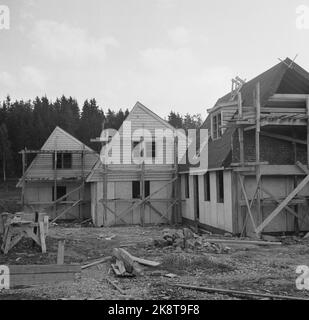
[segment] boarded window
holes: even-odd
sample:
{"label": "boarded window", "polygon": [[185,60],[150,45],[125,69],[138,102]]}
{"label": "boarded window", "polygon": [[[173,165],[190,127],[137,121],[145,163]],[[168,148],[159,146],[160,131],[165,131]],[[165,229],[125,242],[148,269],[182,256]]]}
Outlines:
{"label": "boarded window", "polygon": [[210,200],[210,179],[209,172],[207,172],[204,176],[204,200],[209,202]]}
{"label": "boarded window", "polygon": [[217,191],[217,203],[224,203],[224,182],[223,171],[217,171],[216,173]]}
{"label": "boarded window", "polygon": [[[140,199],[142,195],[141,194],[140,185],[140,181],[132,181],[132,198],[135,199]],[[150,194],[150,181],[145,181],[144,183],[145,197],[148,197]]]}
{"label": "boarded window", "polygon": [[[57,169],[71,169],[72,167],[72,154],[70,153],[57,153]],[[53,168],[55,168],[55,158],[53,154]]]}
{"label": "boarded window", "polygon": [[189,174],[185,174],[185,198],[188,199],[190,198],[189,183]]}
{"label": "boarded window", "polygon": [[[56,189],[56,193],[55,191],[55,187],[52,188],[52,201],[55,201],[61,198],[65,195],[67,194],[67,188],[64,186],[57,186]],[[66,201],[66,198],[62,200],[62,201]]]}

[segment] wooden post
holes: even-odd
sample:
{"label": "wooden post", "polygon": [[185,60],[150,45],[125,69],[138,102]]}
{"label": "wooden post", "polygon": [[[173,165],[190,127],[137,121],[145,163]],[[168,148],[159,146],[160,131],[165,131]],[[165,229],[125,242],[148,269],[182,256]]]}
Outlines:
{"label": "wooden post", "polygon": [[108,179],[108,170],[106,162],[106,160],[104,157],[103,170],[104,179],[103,182],[103,201],[104,205],[103,212],[103,224],[104,226],[106,222],[107,224],[107,204],[108,206],[107,197]]}
{"label": "wooden post", "polygon": [[55,140],[54,153],[54,190],[53,192],[54,196],[54,217],[58,216],[57,215],[57,136]]}
{"label": "wooden post", "polygon": [[22,153],[22,172],[23,176],[22,181],[22,194],[21,198],[22,208],[24,208],[25,200],[25,183],[26,185],[25,176],[26,157],[25,150],[23,150]]}
{"label": "wooden post", "polygon": [[261,189],[260,187],[261,183],[260,162],[260,135],[261,127],[260,123],[261,111],[260,90],[260,83],[258,82],[256,86],[256,89],[254,97],[256,110],[256,138],[255,136],[256,144],[256,164],[257,162],[256,171],[257,195],[257,218],[258,224],[261,220],[262,222],[261,211]]}
{"label": "wooden post", "polygon": [[181,223],[182,219],[181,210],[181,193],[179,177],[178,162],[179,161],[178,156],[178,136],[176,136],[174,142],[174,160],[175,176],[173,177],[177,178],[174,183],[173,188],[173,200],[176,201],[174,206],[173,207],[173,221],[176,223]]}
{"label": "wooden post", "polygon": [[81,172],[82,184],[82,188],[81,188],[79,193],[80,199],[81,200],[79,206],[79,219],[83,218],[82,217],[83,211],[84,191],[85,182],[85,178],[84,161],[85,151],[85,147],[83,144],[83,149],[81,155]]}
{"label": "wooden post", "polygon": [[[298,216],[294,216],[294,229],[297,235],[298,233],[299,235],[299,221]],[[296,142],[293,142],[292,145],[293,145],[294,163],[297,164],[297,147]],[[293,177],[294,189],[297,187],[297,176],[295,176]],[[298,206],[297,203],[294,207],[294,211],[298,214]],[[293,138],[295,138],[295,132],[293,132]]]}
{"label": "wooden post", "polygon": [[[240,149],[240,160],[241,166],[244,166],[245,161],[244,156],[244,130],[241,126],[240,128],[238,128],[239,141]],[[238,96],[238,108],[239,120],[242,120],[243,116],[242,99],[241,93],[239,91]]]}
{"label": "wooden post", "polygon": [[307,97],[306,102],[307,119],[307,165],[309,169],[309,97]]}
{"label": "wooden post", "polygon": [[[141,166],[140,186],[141,198],[141,200],[144,202],[141,204],[140,211],[140,217],[141,225],[144,226],[145,222],[145,205],[144,201],[145,197],[145,165],[144,160]],[[144,152],[145,154],[145,150],[144,148]]]}
{"label": "wooden post", "polygon": [[63,239],[58,241],[58,246],[57,261],[57,265],[63,265],[64,263],[64,251],[65,239],[64,241]]}

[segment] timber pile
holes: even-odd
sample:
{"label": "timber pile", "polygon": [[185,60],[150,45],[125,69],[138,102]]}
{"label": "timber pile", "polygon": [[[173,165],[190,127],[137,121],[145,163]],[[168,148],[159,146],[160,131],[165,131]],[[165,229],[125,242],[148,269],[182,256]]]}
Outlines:
{"label": "timber pile", "polygon": [[152,261],[136,257],[130,254],[129,252],[122,248],[113,248],[113,256],[115,263],[112,263],[111,266],[116,276],[121,277],[129,277],[140,276],[144,274],[144,268],[141,266],[156,267],[161,264],[158,262]]}
{"label": "timber pile", "polygon": [[231,248],[223,246],[221,243],[215,243],[207,241],[203,236],[200,236],[194,233],[188,228],[182,229],[164,229],[163,231],[162,238],[157,240],[153,241],[154,246],[162,248],[167,247],[173,247],[179,251],[182,250],[186,250],[190,251],[195,250],[199,250],[204,252],[221,254],[219,253],[228,253]]}

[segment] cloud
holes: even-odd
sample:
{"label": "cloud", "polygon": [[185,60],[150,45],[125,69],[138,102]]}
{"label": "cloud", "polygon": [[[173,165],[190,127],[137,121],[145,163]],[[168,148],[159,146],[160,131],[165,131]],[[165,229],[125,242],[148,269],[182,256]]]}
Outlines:
{"label": "cloud", "polygon": [[195,68],[196,64],[196,60],[192,51],[190,48],[179,48],[175,49],[163,48],[148,48],[140,52],[141,61],[145,68],[157,72],[163,71],[164,73],[173,72],[177,73],[191,68]]}
{"label": "cloud", "polygon": [[47,77],[38,69],[36,67],[30,66],[25,66],[21,68],[21,73],[20,77],[22,82],[26,85],[28,85],[42,90],[47,88],[46,87]]}
{"label": "cloud", "polygon": [[156,0],[156,3],[159,8],[166,9],[174,8],[177,4],[177,0]]}
{"label": "cloud", "polygon": [[1,71],[3,72],[0,72],[0,84],[4,87],[9,89],[15,87],[16,85],[16,80],[13,75],[5,71]]}
{"label": "cloud", "polygon": [[93,37],[87,34],[85,30],[77,27],[73,27],[67,24],[49,20],[41,20],[36,23],[31,36],[35,49],[42,52],[54,60],[68,60],[78,62],[78,63],[85,62],[90,59],[94,59],[102,61],[106,59],[106,51],[108,47],[115,47],[119,45],[118,41],[112,37],[98,38]]}
{"label": "cloud", "polygon": [[183,46],[188,44],[190,41],[190,34],[189,30],[184,27],[180,26],[169,30],[168,33],[169,38],[171,39],[173,43],[179,46]]}

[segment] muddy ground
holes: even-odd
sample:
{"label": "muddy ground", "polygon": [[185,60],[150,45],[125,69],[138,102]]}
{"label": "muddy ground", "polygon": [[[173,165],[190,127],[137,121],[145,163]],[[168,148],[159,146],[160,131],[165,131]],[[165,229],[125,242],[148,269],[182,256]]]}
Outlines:
{"label": "muddy ground", "polygon": [[[30,240],[25,239],[21,242],[6,256],[0,253],[0,264],[12,265],[23,264],[55,264],[57,257],[57,244],[59,239],[65,239],[65,264],[73,263],[84,264],[105,256],[111,255],[113,248],[123,247],[132,254],[144,258],[161,262],[161,266],[156,268],[146,268],[143,276],[132,278],[116,278],[110,270],[110,262],[106,263],[83,270],[80,276],[74,281],[8,291],[0,293],[0,299],[100,299],[104,300],[123,299],[209,299],[214,300],[239,298],[225,295],[199,292],[186,289],[179,289],[169,285],[178,283],[193,285],[242,290],[251,292],[268,293],[309,298],[309,291],[298,291],[294,282],[298,276],[295,272],[297,265],[309,265],[309,242],[301,241],[297,239],[289,239],[281,246],[227,245],[231,248],[229,252],[220,254],[204,252],[203,249],[184,251],[172,247],[156,248],[153,244],[153,239],[161,239],[163,227],[127,227],[101,228],[83,227],[77,225],[60,225],[51,227],[47,241],[48,254],[41,254],[38,247],[33,247]],[[123,289],[126,295],[122,295],[107,282],[106,278],[113,280]],[[174,278],[166,278],[167,273],[178,275]],[[112,240],[105,239],[116,234]]]}

